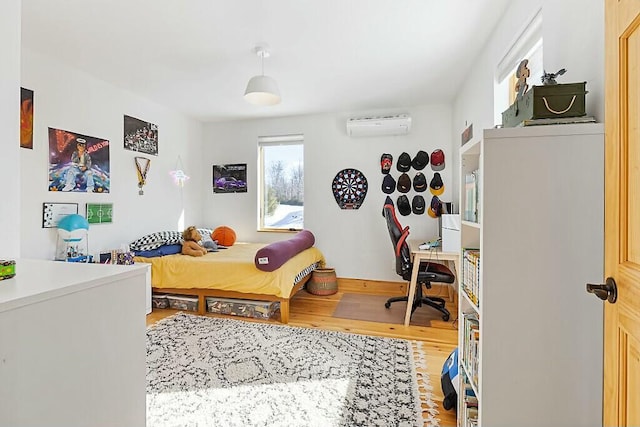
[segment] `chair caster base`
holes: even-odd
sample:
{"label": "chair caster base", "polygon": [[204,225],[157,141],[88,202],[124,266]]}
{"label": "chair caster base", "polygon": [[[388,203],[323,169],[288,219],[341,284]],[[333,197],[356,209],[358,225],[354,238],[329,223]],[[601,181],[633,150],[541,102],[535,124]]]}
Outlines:
{"label": "chair caster base", "polygon": [[449,313],[442,316],[442,317],[445,322],[448,321],[449,321],[450,317]]}
{"label": "chair caster base", "polygon": [[391,304],[390,302],[386,302],[385,304],[385,308],[389,309],[391,305]]}

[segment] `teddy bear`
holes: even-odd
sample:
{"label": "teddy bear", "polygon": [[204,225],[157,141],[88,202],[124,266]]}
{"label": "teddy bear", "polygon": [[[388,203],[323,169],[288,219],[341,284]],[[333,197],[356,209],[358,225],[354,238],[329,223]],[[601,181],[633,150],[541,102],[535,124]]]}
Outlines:
{"label": "teddy bear", "polygon": [[195,226],[190,226],[182,232],[182,238],[183,240],[181,253],[184,255],[188,255],[197,257],[205,255],[209,251],[199,243],[202,239],[202,235],[198,231]]}

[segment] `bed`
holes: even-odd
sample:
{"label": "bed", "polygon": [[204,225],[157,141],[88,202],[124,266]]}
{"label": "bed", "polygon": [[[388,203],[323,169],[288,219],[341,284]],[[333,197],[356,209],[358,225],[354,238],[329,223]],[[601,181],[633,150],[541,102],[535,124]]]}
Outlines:
{"label": "bed", "polygon": [[134,262],[151,263],[151,281],[154,292],[198,296],[198,312],[203,315],[206,311],[206,297],[212,297],[272,301],[280,302],[281,322],[286,324],[289,320],[289,299],[302,288],[311,276],[313,270],[324,266],[325,260],[321,251],[313,246],[303,250],[290,258],[274,271],[262,271],[255,264],[256,253],[268,244],[244,243],[237,243],[232,246],[198,257],[176,254],[150,258],[139,256],[134,257]]}

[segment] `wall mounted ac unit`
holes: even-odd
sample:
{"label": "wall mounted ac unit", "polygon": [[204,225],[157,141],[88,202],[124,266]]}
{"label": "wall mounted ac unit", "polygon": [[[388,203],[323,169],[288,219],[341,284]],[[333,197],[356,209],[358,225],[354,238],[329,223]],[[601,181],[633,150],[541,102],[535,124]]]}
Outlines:
{"label": "wall mounted ac unit", "polygon": [[404,135],[408,134],[411,128],[411,117],[407,114],[397,114],[399,115],[379,116],[373,117],[355,118],[349,119],[346,124],[347,134],[352,137],[371,136],[398,135]]}

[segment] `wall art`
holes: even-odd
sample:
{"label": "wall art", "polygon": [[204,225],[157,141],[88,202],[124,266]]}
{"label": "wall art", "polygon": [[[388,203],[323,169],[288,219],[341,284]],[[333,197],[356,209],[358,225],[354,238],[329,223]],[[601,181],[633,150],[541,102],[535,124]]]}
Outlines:
{"label": "wall art", "polygon": [[232,193],[247,192],[247,164],[228,164],[224,165],[213,165],[213,193]]}
{"label": "wall art", "polygon": [[125,115],[124,115],[124,148],[128,150],[141,152],[152,155],[158,155],[158,125]]}
{"label": "wall art", "polygon": [[20,147],[29,149],[33,149],[33,126],[34,102],[33,103],[34,93],[32,90],[21,88],[20,120]]}
{"label": "wall art", "polygon": [[113,217],[113,203],[98,204],[88,203],[86,205],[86,217],[89,224],[93,224],[112,223]]}
{"label": "wall art", "polygon": [[42,228],[56,228],[60,219],[68,215],[73,214],[78,214],[78,203],[43,203],[43,215]]}
{"label": "wall art", "polygon": [[74,132],[52,128],[49,128],[49,191],[110,193],[110,170],[109,141],[104,139],[89,136]]}

